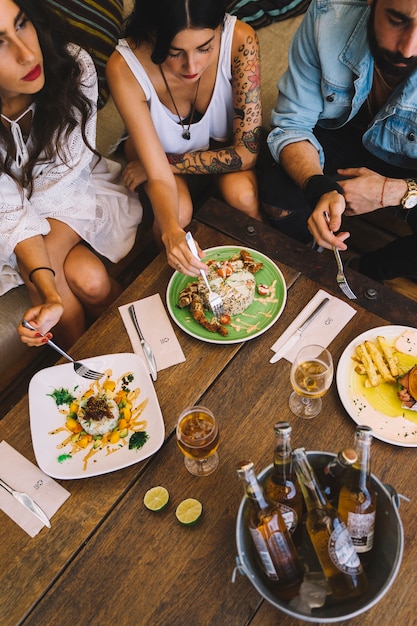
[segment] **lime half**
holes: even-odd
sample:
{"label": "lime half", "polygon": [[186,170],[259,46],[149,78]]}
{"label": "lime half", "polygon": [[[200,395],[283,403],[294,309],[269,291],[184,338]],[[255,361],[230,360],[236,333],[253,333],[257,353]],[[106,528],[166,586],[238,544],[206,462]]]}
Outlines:
{"label": "lime half", "polygon": [[145,505],[149,510],[154,511],[160,511],[165,508],[168,503],[169,499],[169,492],[165,487],[161,486],[157,486],[148,490],[145,494],[143,501]]}
{"label": "lime half", "polygon": [[191,525],[196,523],[201,516],[202,512],[202,504],[197,499],[189,498],[182,501],[178,506],[176,510],[176,516],[179,522],[185,525]]}

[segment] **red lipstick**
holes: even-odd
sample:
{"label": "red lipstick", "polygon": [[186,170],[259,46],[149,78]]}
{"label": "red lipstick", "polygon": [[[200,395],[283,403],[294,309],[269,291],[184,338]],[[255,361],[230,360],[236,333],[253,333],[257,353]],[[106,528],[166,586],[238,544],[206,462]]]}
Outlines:
{"label": "red lipstick", "polygon": [[33,68],[29,73],[22,78],[22,80],[30,82],[36,80],[41,74],[41,67],[39,64]]}
{"label": "red lipstick", "polygon": [[183,75],[183,78],[191,80],[192,79],[196,78],[198,75],[198,73],[191,75]]}

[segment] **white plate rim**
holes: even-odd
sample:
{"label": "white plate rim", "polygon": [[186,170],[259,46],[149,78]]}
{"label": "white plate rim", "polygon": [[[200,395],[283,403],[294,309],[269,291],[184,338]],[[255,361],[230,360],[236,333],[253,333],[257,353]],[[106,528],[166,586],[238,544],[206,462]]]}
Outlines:
{"label": "white plate rim", "polygon": [[170,290],[176,277],[181,272],[174,271],[167,286],[166,295],[166,302],[168,310],[174,322],[187,334],[197,339],[206,343],[211,343],[219,345],[227,345],[241,343],[251,340],[261,335],[271,328],[279,318],[284,310],[287,298],[287,287],[285,279],[280,269],[274,260],[259,251],[243,245],[232,245],[217,246],[208,248],[203,251],[205,254],[233,248],[237,251],[244,249],[250,253],[262,258],[265,261],[273,265],[282,282],[284,290],[283,299],[279,310],[275,317],[262,329],[247,337],[232,339],[222,339],[203,337],[181,324],[175,315],[172,309],[169,296]]}
{"label": "white plate rim", "polygon": [[[84,380],[86,389],[92,381],[78,376],[75,372],[71,363],[60,364],[40,370],[30,379],[28,391],[29,412],[32,443],[36,460],[40,469],[53,478],[64,479],[79,479],[102,475],[131,466],[153,455],[162,446],[165,436],[165,425],[153,384],[143,360],[136,353],[116,353],[82,359],[82,363],[99,372],[111,368],[118,376],[131,369],[135,375],[135,385],[140,387],[139,403],[146,397],[150,399],[143,412],[144,418],[148,420],[147,432],[151,437],[140,450],[129,450],[127,446],[108,456],[100,463],[100,452],[94,457],[95,461],[88,463],[86,470],[78,469],[82,462],[82,451],[63,464],[57,462],[58,452],[56,446],[59,441],[48,432],[63,424],[63,420],[52,400],[48,401],[47,392],[59,387],[72,388],[79,382],[81,390]],[[38,418],[40,412],[45,423],[45,430],[39,429]],[[44,382],[44,377],[48,377],[48,382]],[[39,407],[39,398],[43,401]]]}
{"label": "white plate rim", "polygon": [[[351,357],[354,353],[354,348],[359,344],[367,340],[375,340],[378,335],[383,335],[391,338],[398,336],[406,330],[411,330],[417,333],[417,329],[408,326],[396,325],[388,325],[371,328],[365,331],[352,340],[345,348],[339,360],[336,375],[336,381],[338,393],[341,401],[346,411],[356,424],[373,426],[377,422],[379,415],[381,432],[377,429],[373,428],[373,437],[386,443],[403,447],[417,447],[417,427],[414,423],[414,429],[416,433],[413,440],[404,441],[399,439],[383,435],[384,424],[393,419],[404,419],[399,417],[395,418],[378,414],[374,408],[369,406],[368,402],[363,395],[356,399],[356,403],[349,392],[347,384],[349,373],[354,367]],[[372,412],[373,419],[371,424],[369,412]],[[356,413],[361,405],[360,416]],[[368,419],[364,410],[368,409]],[[404,420],[411,425],[412,421]],[[363,404],[359,405],[358,400]]]}

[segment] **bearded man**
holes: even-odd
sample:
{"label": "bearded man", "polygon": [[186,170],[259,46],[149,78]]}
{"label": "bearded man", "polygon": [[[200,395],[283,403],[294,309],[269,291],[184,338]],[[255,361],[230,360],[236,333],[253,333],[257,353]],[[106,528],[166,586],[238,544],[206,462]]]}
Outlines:
{"label": "bearded man", "polygon": [[392,206],[408,222],[413,234],[396,240],[384,248],[364,254],[359,261],[359,271],[379,281],[400,276],[417,277],[417,0],[313,0],[290,46],[288,68],[278,83],[279,96],[271,117],[272,129],[267,139],[274,162],[264,173],[261,189],[263,207],[275,227],[300,241],[314,240],[323,247],[345,250],[349,232],[339,232],[343,215],[360,215]]}

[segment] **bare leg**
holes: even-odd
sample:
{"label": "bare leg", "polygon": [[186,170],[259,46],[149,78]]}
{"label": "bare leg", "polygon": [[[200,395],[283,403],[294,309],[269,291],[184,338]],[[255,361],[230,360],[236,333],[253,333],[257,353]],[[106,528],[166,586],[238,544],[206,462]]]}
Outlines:
{"label": "bare leg", "polygon": [[258,221],[262,221],[262,217],[260,212],[258,192],[258,187],[256,177],[254,170],[248,170],[246,171],[236,172],[220,175],[216,178],[216,183],[226,203]]}
{"label": "bare leg", "polygon": [[72,292],[83,305],[86,311],[93,319],[97,319],[120,294],[122,290],[119,284],[113,279],[109,275],[102,261],[86,246],[82,243],[79,244],[73,248],[67,256],[64,266],[65,275],[69,286]]}

